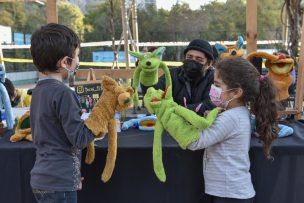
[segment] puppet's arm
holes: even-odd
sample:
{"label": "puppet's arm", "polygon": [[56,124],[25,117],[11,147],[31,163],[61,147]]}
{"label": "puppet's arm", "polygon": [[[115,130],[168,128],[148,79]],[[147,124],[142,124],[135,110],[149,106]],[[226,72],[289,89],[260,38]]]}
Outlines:
{"label": "puppet's arm", "polygon": [[10,101],[9,96],[5,87],[1,82],[0,85],[0,90],[1,98],[4,100],[2,101],[4,106],[6,115],[6,119],[7,129],[13,129],[14,127],[15,122],[14,121],[13,116],[12,109]]}
{"label": "puppet's arm", "polygon": [[111,119],[109,122],[108,129],[108,151],[106,159],[106,164],[102,174],[101,178],[103,182],[107,182],[111,177],[115,166],[115,164],[117,153],[117,136],[116,121],[115,119]]}
{"label": "puppet's arm", "polygon": [[160,63],[160,68],[164,71],[166,82],[166,87],[171,86],[172,88],[172,82],[170,72],[167,66],[164,62],[163,62]]}
{"label": "puppet's arm", "polygon": [[165,182],[166,180],[166,176],[162,160],[162,139],[163,127],[160,121],[156,121],[154,136],[153,147],[153,159],[154,171],[156,175],[161,182]]}
{"label": "puppet's arm", "polygon": [[175,107],[174,112],[178,115],[182,117],[187,121],[192,124],[195,128],[200,129],[205,129],[211,126],[214,121],[216,118],[218,113],[218,109],[216,108],[209,112],[209,113],[206,118],[202,117],[198,115],[194,112],[183,107],[178,105],[178,106]]}
{"label": "puppet's arm", "polygon": [[16,131],[15,134],[10,137],[10,141],[12,142],[16,142],[20,141],[26,137],[26,134],[23,134]]}
{"label": "puppet's arm", "polygon": [[138,88],[140,76],[141,70],[140,66],[139,68],[138,66],[135,70],[134,74],[133,75],[133,82],[132,86],[134,90],[134,97],[133,102],[135,107],[137,107],[139,102],[138,93]]}
{"label": "puppet's arm", "polygon": [[85,161],[86,164],[90,164],[94,161],[95,157],[95,152],[94,141],[92,141],[92,142],[88,144],[87,149],[87,151]]}
{"label": "puppet's arm", "polygon": [[32,142],[33,141],[32,136],[32,134],[27,134],[25,138],[27,140]]}

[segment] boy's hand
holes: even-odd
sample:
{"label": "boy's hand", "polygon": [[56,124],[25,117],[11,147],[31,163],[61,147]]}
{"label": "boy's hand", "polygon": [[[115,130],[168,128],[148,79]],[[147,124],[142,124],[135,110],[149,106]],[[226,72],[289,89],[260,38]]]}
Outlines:
{"label": "boy's hand", "polygon": [[84,179],[84,177],[81,177],[80,182],[78,188],[78,190],[82,190],[82,182]]}

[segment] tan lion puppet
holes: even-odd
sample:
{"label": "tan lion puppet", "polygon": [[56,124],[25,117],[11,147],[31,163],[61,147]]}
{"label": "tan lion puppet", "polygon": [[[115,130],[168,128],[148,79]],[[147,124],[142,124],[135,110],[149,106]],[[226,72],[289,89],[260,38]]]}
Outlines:
{"label": "tan lion puppet", "polygon": [[[106,160],[106,164],[102,174],[101,178],[103,182],[107,182],[111,178],[115,165],[117,150],[117,135],[115,113],[117,111],[119,112],[124,111],[130,107],[132,103],[134,93],[132,88],[130,87],[125,88],[117,84],[117,82],[109,77],[105,76],[102,81],[103,93],[91,112],[98,111],[99,113],[89,117],[85,122],[85,125],[95,134],[105,134],[108,130],[108,152]],[[90,164],[94,161],[95,156],[94,141],[88,145],[87,149],[87,153],[85,163]]]}

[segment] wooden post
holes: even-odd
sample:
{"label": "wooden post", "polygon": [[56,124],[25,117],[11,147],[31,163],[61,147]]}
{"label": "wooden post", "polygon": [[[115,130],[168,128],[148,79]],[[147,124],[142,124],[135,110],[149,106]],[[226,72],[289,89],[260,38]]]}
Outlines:
{"label": "wooden post", "polygon": [[126,10],[125,5],[125,0],[121,0],[121,9],[122,17],[123,31],[124,47],[125,57],[126,69],[129,69],[130,67],[130,62],[129,55],[128,50],[129,52],[128,37],[128,19]]}
{"label": "wooden post", "polygon": [[58,23],[58,17],[57,4],[57,0],[47,0],[47,23]]}
{"label": "wooden post", "polygon": [[139,50],[138,42],[139,42],[138,34],[138,30],[137,15],[137,9],[136,0],[132,0],[132,22],[133,38],[134,42],[135,46],[134,45],[135,50],[134,51],[138,52]]}
{"label": "wooden post", "polygon": [[298,112],[299,113],[295,115],[295,119],[297,119],[297,120],[301,119],[301,114],[303,110],[303,103],[304,79],[304,69],[303,71],[304,65],[304,23],[302,23],[302,28],[301,41],[300,54],[298,66],[297,84],[296,89],[295,107]]}
{"label": "wooden post", "polygon": [[247,0],[246,7],[246,41],[247,43],[246,47],[247,51],[247,55],[257,50],[257,4],[256,0]]}
{"label": "wooden post", "polygon": [[288,42],[288,21],[287,8],[285,3],[283,10],[282,17],[283,22],[282,23],[282,39],[283,45],[285,48],[286,50],[288,46],[287,42],[288,44],[287,40]]}

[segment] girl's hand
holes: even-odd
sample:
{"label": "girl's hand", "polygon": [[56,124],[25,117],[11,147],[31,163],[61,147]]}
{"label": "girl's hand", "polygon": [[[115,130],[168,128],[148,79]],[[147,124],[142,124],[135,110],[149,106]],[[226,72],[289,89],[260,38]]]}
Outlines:
{"label": "girl's hand", "polygon": [[78,190],[82,190],[82,182],[84,179],[84,177],[81,177],[80,182],[78,188]]}
{"label": "girl's hand", "polygon": [[206,110],[204,113],[204,117],[207,117],[208,113],[209,115],[210,110]]}

